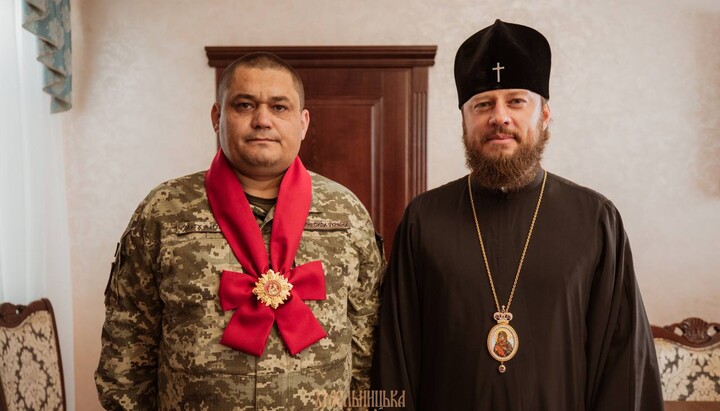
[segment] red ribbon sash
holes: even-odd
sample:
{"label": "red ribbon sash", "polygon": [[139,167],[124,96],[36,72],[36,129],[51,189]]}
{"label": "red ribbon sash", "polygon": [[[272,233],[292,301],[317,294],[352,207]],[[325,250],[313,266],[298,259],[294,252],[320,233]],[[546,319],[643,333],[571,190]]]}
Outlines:
{"label": "red ribbon sash", "polygon": [[[326,300],[324,272],[321,261],[314,261],[292,268],[309,211],[312,197],[312,184],[310,175],[297,157],[287,171],[280,185],[271,234],[269,260],[260,229],[252,212],[242,186],[224,154],[220,149],[206,174],[205,185],[211,210],[232,250],[245,272],[241,273],[223,270],[218,293],[222,310],[236,309],[225,329],[220,343],[243,352],[257,356],[262,355],[273,323],[277,322],[278,330],[290,353],[294,355],[327,335],[317,319],[303,300]],[[281,305],[274,309],[260,302],[252,292],[259,277],[271,269],[285,277],[293,286],[288,299]]]}

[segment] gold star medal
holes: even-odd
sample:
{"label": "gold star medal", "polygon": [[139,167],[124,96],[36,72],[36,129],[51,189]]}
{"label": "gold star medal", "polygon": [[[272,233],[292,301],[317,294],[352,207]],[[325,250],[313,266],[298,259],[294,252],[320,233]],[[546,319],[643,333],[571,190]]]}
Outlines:
{"label": "gold star medal", "polygon": [[290,295],[290,291],[294,286],[283,276],[270,269],[267,273],[263,274],[255,284],[255,287],[252,291],[260,302],[274,309],[285,302]]}

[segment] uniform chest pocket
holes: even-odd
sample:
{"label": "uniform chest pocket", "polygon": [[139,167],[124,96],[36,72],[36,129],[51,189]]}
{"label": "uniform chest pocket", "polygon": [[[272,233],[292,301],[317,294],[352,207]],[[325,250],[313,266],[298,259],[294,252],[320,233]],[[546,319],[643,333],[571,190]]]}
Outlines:
{"label": "uniform chest pocket", "polygon": [[163,245],[161,259],[161,266],[163,273],[161,286],[161,292],[166,303],[166,309],[170,309],[172,304],[177,304],[179,309],[186,309],[191,305],[216,300],[220,273],[227,269],[238,271],[239,267],[235,261],[231,250],[217,224],[213,222],[180,222],[168,228],[168,238]]}
{"label": "uniform chest pocket", "polygon": [[220,267],[227,270],[227,265],[231,263],[231,256],[232,252],[216,222],[180,222],[169,230],[172,234],[166,245],[165,262],[169,268],[176,272],[185,271],[189,273],[211,270],[215,267]]}
{"label": "uniform chest pocket", "polygon": [[306,222],[296,260],[310,261],[319,259],[324,261],[340,258],[353,251],[352,241],[350,233],[350,225],[348,220],[322,220],[309,218]]}
{"label": "uniform chest pocket", "polygon": [[327,224],[323,221],[312,227],[309,220],[302,235],[302,240],[295,261],[297,265],[316,260],[322,261],[325,272],[326,288],[329,294],[336,293],[345,294],[345,290],[349,289],[357,276],[359,268],[358,250],[354,240],[349,224]]}

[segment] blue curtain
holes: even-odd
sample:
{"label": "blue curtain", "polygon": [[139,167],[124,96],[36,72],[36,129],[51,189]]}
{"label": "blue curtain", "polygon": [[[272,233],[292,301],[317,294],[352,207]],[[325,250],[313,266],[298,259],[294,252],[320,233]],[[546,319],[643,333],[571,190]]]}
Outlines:
{"label": "blue curtain", "polygon": [[38,55],[37,60],[44,65],[44,91],[51,95],[51,113],[67,111],[72,107],[71,102],[72,80],[70,0],[23,0],[23,27],[38,37]]}

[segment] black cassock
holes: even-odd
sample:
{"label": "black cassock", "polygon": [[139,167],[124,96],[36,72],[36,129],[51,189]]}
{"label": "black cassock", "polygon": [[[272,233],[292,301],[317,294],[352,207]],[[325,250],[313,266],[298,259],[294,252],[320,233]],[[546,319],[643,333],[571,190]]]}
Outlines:
{"label": "black cassock", "polygon": [[[602,195],[549,173],[544,195],[510,310],[514,317],[510,324],[518,334],[516,356],[506,363],[507,371],[501,374],[487,347],[488,333],[496,323],[493,317],[496,309],[473,220],[466,177],[420,195],[411,202],[398,229],[383,288],[380,324],[373,373],[373,388],[405,390],[406,410],[571,411],[596,411],[663,410],[662,397],[652,336],[635,277],[629,243],[619,214],[613,204]],[[540,191],[542,170],[532,184],[518,192],[508,193],[472,187],[479,223],[500,305],[506,305]]]}

